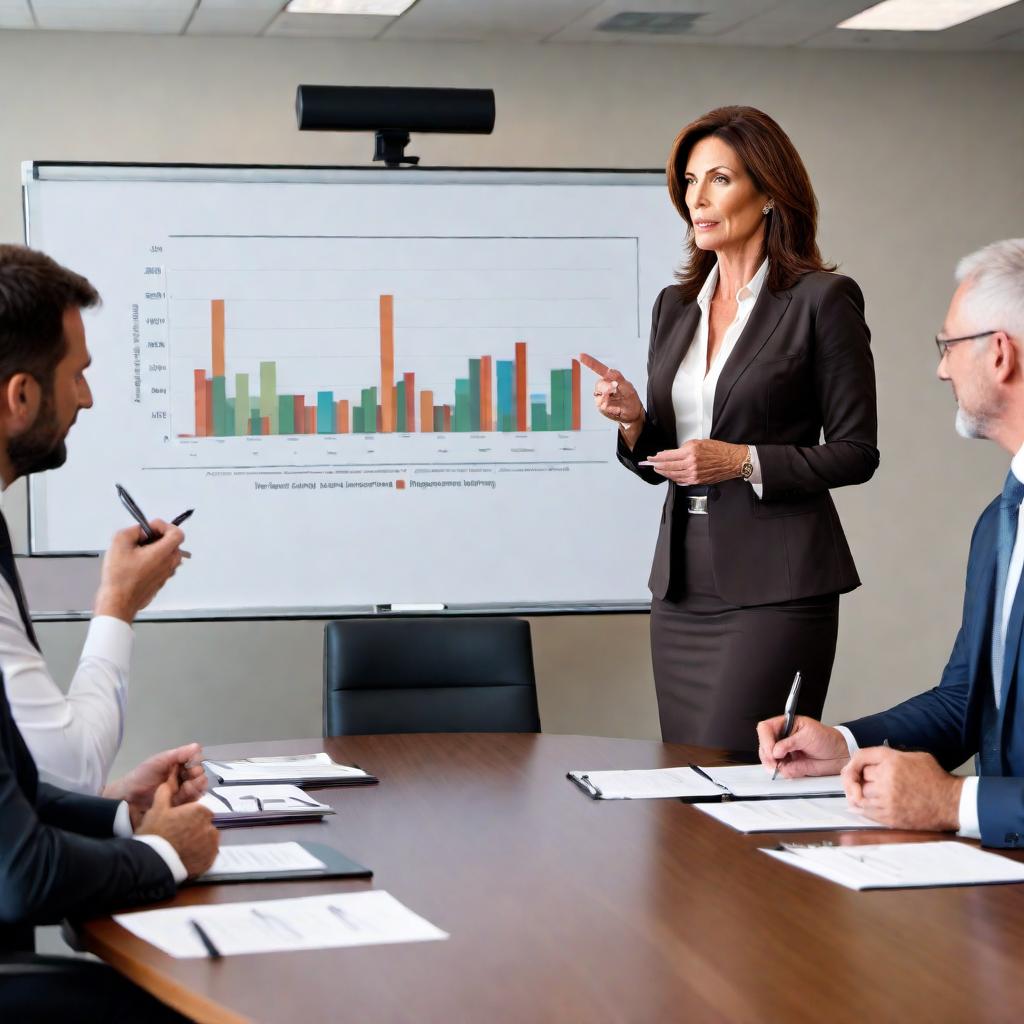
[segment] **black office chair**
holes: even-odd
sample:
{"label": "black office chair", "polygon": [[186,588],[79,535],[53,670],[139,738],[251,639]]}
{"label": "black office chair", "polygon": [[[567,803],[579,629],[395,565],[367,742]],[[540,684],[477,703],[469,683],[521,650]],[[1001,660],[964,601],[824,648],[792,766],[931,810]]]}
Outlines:
{"label": "black office chair", "polygon": [[488,617],[350,619],[331,622],[325,627],[323,702],[324,736],[411,732],[537,732],[540,728],[529,623],[521,619]]}

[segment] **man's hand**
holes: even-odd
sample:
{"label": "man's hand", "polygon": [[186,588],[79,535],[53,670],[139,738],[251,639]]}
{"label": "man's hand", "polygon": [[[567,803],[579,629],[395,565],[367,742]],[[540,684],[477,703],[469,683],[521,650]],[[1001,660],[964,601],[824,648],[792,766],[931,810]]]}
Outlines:
{"label": "man's hand", "polygon": [[95,603],[95,615],[109,615],[130,623],[141,610],[148,605],[179,566],[184,556],[180,549],[185,534],[177,527],[158,519],[150,522],[151,527],[160,539],[141,547],[139,543],[145,539],[141,528],[136,526],[117,531],[103,560],[101,580]]}
{"label": "man's hand", "polygon": [[137,835],[158,835],[169,841],[181,859],[190,878],[207,871],[215,859],[219,846],[219,835],[212,823],[212,813],[204,806],[195,802],[176,806],[175,802],[178,792],[178,773],[176,767],[157,789],[150,808],[135,831]]}
{"label": "man's hand", "polygon": [[172,770],[178,779],[178,787],[173,799],[174,806],[196,801],[207,788],[207,779],[201,763],[202,748],[197,742],[154,754],[124,776],[107,784],[102,795],[107,798],[127,801],[133,828],[137,827],[152,804],[156,791],[165,781]]}
{"label": "man's hand", "polygon": [[785,778],[832,775],[838,774],[849,760],[849,748],[842,734],[836,729],[804,716],[796,716],[791,734],[784,740],[777,739],[782,730],[785,716],[781,715],[758,723],[759,755],[762,764],[772,772],[778,767],[779,774]]}
{"label": "man's hand", "polygon": [[901,752],[884,746],[860,749],[841,772],[848,802],[861,810],[870,818],[892,828],[934,831],[956,831],[959,827],[959,801],[964,780],[945,772],[930,754],[918,752]]}

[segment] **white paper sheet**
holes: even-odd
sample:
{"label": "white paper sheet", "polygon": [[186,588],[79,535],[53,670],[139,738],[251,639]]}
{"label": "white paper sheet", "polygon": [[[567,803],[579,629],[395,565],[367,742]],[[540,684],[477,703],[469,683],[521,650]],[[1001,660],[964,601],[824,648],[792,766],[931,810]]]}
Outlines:
{"label": "white paper sheet", "polygon": [[192,924],[196,920],[223,956],[448,939],[447,934],[410,910],[384,890],[212,905],[196,905],[115,915],[114,920],[133,934],[177,959],[209,956]]}
{"label": "white paper sheet", "polygon": [[287,755],[268,757],[252,757],[231,761],[208,760],[204,763],[210,766],[218,777],[225,783],[237,782],[270,783],[281,780],[301,779],[311,781],[358,778],[368,774],[362,769],[333,762],[325,751],[313,754]]}
{"label": "white paper sheet", "polygon": [[277,813],[284,811],[302,813],[330,813],[333,809],[294,785],[270,784],[266,785],[243,785],[214,787],[200,798],[200,802],[218,816],[233,813],[244,814]]}
{"label": "white paper sheet", "polygon": [[929,887],[1024,882],[1024,864],[961,842],[939,841],[935,842],[796,847],[785,843],[783,849],[762,851],[779,860],[855,890]]}
{"label": "white paper sheet", "polygon": [[217,857],[208,872],[209,875],[226,876],[262,872],[325,870],[326,865],[297,842],[227,845],[220,847]]}
{"label": "white paper sheet", "polygon": [[769,771],[763,765],[706,767],[701,769],[738,799],[765,797],[779,797],[843,795],[844,791],[840,775],[786,779],[780,776],[773,782]]}
{"label": "white paper sheet", "polygon": [[750,800],[733,800],[720,803],[698,805],[699,810],[744,833],[806,831],[852,829],[875,829],[884,827],[849,805],[845,797]]}
{"label": "white paper sheet", "polygon": [[581,782],[586,789],[600,799],[624,799],[721,797],[723,790],[688,767],[671,768],[648,770],[593,771],[572,771],[567,774]]}

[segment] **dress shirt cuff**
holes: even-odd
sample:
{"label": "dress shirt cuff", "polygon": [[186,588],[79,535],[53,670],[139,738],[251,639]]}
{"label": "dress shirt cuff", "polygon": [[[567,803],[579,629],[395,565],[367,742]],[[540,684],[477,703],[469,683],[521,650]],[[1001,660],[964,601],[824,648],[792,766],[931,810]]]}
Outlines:
{"label": "dress shirt cuff", "polygon": [[761,469],[756,449],[753,445],[748,445],[749,458],[753,466],[753,470],[751,476],[747,479],[759,499],[763,498],[763,479],[761,473]]}
{"label": "dress shirt cuff", "polygon": [[86,640],[82,652],[82,658],[95,657],[114,664],[125,676],[129,671],[134,639],[134,634],[129,624],[115,617],[102,615],[95,617],[91,620]]}
{"label": "dress shirt cuff", "polygon": [[113,836],[123,838],[131,838],[135,834],[131,824],[129,808],[127,801],[121,801],[118,805],[115,815],[113,826]]}
{"label": "dress shirt cuff", "polygon": [[834,727],[842,735],[846,742],[848,747],[851,758],[860,748],[851,730],[844,726],[839,725]]}
{"label": "dress shirt cuff", "polygon": [[978,796],[979,778],[975,776],[970,776],[964,779],[959,802],[959,828],[957,834],[963,837],[975,839],[981,839],[979,814],[978,809]]}
{"label": "dress shirt cuff", "polygon": [[144,843],[152,848],[164,861],[171,872],[175,883],[179,885],[187,879],[188,873],[183,863],[171,843],[165,838],[155,835],[133,836],[136,841]]}

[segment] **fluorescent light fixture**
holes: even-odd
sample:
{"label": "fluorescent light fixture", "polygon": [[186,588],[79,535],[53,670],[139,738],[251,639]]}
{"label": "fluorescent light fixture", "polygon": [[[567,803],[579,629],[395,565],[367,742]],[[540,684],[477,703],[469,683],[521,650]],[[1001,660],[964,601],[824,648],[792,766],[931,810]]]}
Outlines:
{"label": "fluorescent light fixture", "polygon": [[1010,5],[1018,0],[885,0],[840,23],[837,27],[841,29],[858,30],[903,31],[940,31]]}
{"label": "fluorescent light fixture", "polygon": [[291,0],[285,9],[286,13],[309,14],[337,14],[383,16],[396,17],[403,14],[416,0]]}

